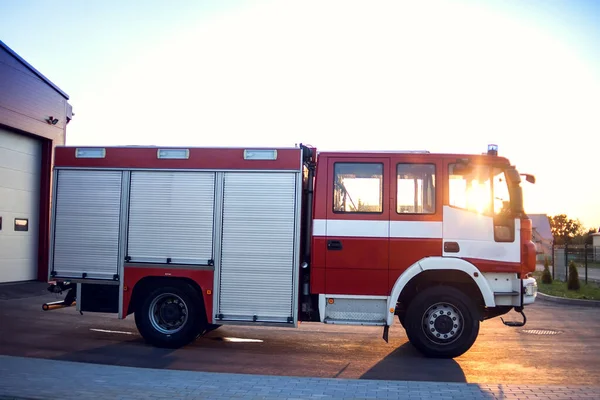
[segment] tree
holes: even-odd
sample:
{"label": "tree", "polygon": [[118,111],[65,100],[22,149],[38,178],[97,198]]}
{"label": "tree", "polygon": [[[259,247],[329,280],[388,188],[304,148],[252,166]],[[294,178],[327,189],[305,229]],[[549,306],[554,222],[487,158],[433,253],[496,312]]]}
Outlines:
{"label": "tree", "polygon": [[570,261],[569,264],[569,273],[567,285],[567,289],[570,290],[579,290],[580,288],[580,284],[577,267],[574,261]]}
{"label": "tree", "polygon": [[566,214],[560,214],[558,215],[548,217],[554,239],[556,244],[571,244],[574,238],[584,235],[585,231],[580,221],[568,218]]}
{"label": "tree", "polygon": [[549,270],[549,258],[547,257],[545,257],[544,265],[544,269],[542,275],[542,283],[547,284],[551,284],[552,282],[552,276]]}

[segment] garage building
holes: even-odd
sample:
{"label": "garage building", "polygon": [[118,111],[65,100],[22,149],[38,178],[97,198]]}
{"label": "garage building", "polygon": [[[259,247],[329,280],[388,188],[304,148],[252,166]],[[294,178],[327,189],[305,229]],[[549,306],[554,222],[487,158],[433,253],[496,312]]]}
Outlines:
{"label": "garage building", "polygon": [[72,117],[72,109],[66,94],[0,40],[0,283],[37,280],[47,281],[51,177],[53,149],[57,145],[65,145],[66,126]]}

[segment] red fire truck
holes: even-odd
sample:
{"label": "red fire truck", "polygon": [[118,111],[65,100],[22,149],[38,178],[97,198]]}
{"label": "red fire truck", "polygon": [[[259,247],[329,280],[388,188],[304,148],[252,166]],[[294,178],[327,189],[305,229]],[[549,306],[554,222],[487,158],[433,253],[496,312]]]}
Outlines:
{"label": "red fire truck", "polygon": [[513,327],[525,325],[524,306],[535,301],[538,284],[529,274],[535,270],[535,247],[532,238],[532,225],[523,208],[521,176],[534,183],[534,176],[519,173],[506,158],[499,156],[495,144],[482,154],[435,154],[424,151],[390,152],[318,152],[314,147],[301,144],[287,148],[184,148],[141,146],[97,147],[58,147],[55,152],[49,267],[50,291],[68,291],[62,305],[75,304],[80,312],[116,313],[121,320],[132,313],[141,336],[153,346],[181,348],[212,328],[227,324],[297,327],[300,321],[341,324],[382,326],[384,341],[397,316],[411,343],[426,356],[452,358],[465,353],[476,340],[481,322],[515,310],[524,320],[502,322]]}

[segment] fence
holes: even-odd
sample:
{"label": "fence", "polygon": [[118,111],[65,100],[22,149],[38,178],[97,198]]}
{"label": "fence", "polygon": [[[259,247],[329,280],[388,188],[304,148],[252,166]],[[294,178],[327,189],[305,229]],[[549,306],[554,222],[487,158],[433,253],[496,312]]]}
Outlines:
{"label": "fence", "polygon": [[587,280],[600,281],[600,246],[592,246],[588,244],[584,245],[553,245],[552,273],[553,279],[557,279],[565,282],[568,278],[568,270],[569,264],[573,261],[578,267],[579,278],[588,282]]}

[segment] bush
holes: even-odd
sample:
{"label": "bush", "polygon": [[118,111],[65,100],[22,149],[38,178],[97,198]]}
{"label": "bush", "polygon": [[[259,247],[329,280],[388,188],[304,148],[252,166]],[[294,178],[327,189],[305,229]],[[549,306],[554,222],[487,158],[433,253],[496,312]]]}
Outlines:
{"label": "bush", "polygon": [[567,286],[568,290],[579,290],[580,288],[580,284],[577,267],[574,261],[569,262],[569,273]]}
{"label": "bush", "polygon": [[547,284],[551,284],[552,282],[552,278],[551,274],[549,270],[549,261],[548,257],[546,257],[544,263],[544,269],[541,277],[542,283]]}

